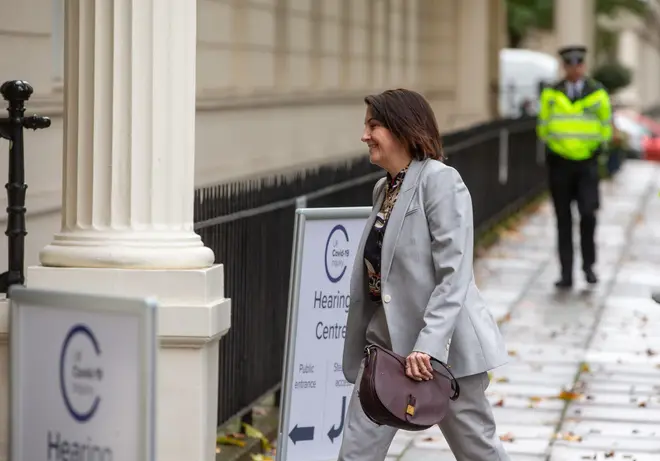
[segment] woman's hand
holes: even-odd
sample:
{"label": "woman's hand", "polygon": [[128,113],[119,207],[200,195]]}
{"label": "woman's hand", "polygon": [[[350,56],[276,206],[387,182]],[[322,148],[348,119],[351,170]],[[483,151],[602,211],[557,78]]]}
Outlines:
{"label": "woman's hand", "polygon": [[429,355],[421,352],[412,352],[406,359],[406,376],[417,381],[428,380],[433,379],[432,369],[430,357]]}

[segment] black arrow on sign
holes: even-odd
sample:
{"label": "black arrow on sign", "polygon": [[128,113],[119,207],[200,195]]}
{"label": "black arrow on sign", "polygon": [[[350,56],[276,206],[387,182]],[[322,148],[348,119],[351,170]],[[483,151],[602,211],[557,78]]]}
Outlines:
{"label": "black arrow on sign", "polygon": [[296,425],[289,434],[290,439],[293,441],[294,445],[298,442],[307,441],[312,441],[314,438],[314,433],[315,429],[313,426],[307,427],[300,427]]}
{"label": "black arrow on sign", "polygon": [[347,398],[345,395],[342,399],[342,403],[341,418],[340,422],[339,427],[333,426],[329,431],[327,435],[333,444],[334,440],[340,436],[343,430],[345,421],[346,402]]}

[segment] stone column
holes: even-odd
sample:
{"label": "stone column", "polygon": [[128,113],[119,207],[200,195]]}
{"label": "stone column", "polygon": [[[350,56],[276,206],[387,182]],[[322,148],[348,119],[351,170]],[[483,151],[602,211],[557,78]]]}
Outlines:
{"label": "stone column", "polygon": [[39,255],[43,266],[70,267],[101,267],[154,269],[210,267],[214,259],[212,251],[204,246],[193,228],[194,163],[195,145],[196,12],[191,2],[147,0],[75,0],[66,2],[65,123],[64,146],[62,230]]}
{"label": "stone column", "polygon": [[490,77],[489,73],[490,61],[489,55],[492,51],[489,46],[489,22],[498,20],[498,18],[490,17],[488,3],[494,0],[461,0],[458,4],[457,25],[457,35],[456,96],[457,104],[456,109],[460,117],[456,120],[460,126],[468,124],[487,120],[490,116]]}
{"label": "stone column", "polygon": [[157,449],[159,461],[209,461],[215,458],[218,379],[218,341],[230,326],[230,303],[223,293],[223,267],[214,263],[214,255],[193,230],[194,161],[195,153],[196,2],[185,0],[65,0],[65,118],[62,229],[41,253],[41,266],[28,268],[28,287],[97,293],[120,293],[127,296],[155,296],[160,303],[158,331],[161,347],[158,359]]}
{"label": "stone column", "polygon": [[508,46],[506,5],[505,0],[490,0],[487,6],[489,7],[488,17],[490,18],[488,26],[488,88],[489,114],[491,118],[499,118],[499,91],[500,51]]}
{"label": "stone column", "polygon": [[591,68],[594,61],[595,21],[595,4],[594,0],[555,0],[555,31],[557,39],[557,46],[560,47],[567,45],[585,45],[590,49],[586,60],[588,68]]}
{"label": "stone column", "polygon": [[617,96],[622,102],[633,107],[638,108],[641,101],[639,96],[643,94],[640,90],[639,84],[640,80],[640,68],[644,63],[642,53],[643,44],[634,28],[629,27],[622,30],[619,35],[619,40],[617,54],[621,64],[631,69],[633,73],[631,84],[627,87],[622,89]]}

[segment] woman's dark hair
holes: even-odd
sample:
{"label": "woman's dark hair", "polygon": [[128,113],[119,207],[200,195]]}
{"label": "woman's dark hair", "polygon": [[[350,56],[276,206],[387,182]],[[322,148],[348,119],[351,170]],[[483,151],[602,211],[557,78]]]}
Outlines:
{"label": "woman's dark hair", "polygon": [[383,125],[401,142],[415,159],[422,160],[429,158],[441,161],[444,159],[440,133],[434,113],[431,107],[424,97],[416,92],[404,89],[392,89],[376,95],[367,96],[364,100],[370,109],[371,117]]}

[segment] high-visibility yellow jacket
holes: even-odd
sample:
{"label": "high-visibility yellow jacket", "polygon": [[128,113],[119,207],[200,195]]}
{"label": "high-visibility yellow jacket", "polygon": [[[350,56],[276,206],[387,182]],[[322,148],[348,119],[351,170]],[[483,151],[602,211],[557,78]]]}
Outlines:
{"label": "high-visibility yellow jacket", "polygon": [[548,147],[552,152],[570,160],[584,160],[590,158],[601,145],[607,143],[612,137],[612,118],[611,105],[608,93],[600,83],[588,77],[584,84],[581,97],[573,102],[567,95],[566,82],[562,81],[553,86],[545,88],[541,93],[537,127],[537,135]]}

